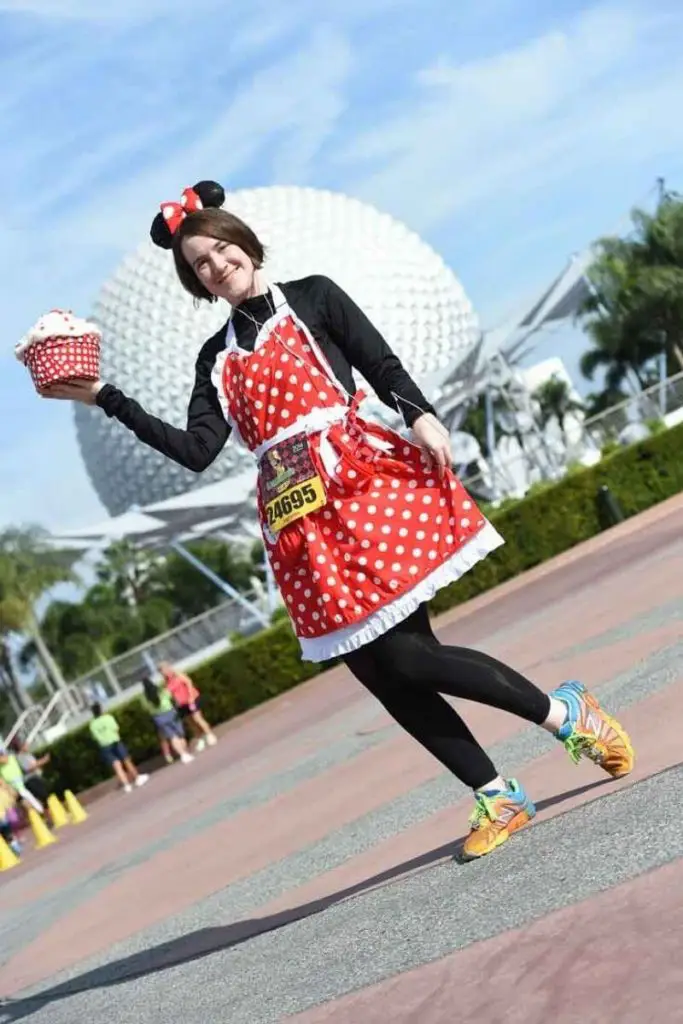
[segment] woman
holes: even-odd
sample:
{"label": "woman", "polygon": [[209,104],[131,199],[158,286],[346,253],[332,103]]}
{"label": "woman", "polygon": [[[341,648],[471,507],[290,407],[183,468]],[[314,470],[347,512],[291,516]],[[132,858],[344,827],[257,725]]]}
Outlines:
{"label": "woman", "polygon": [[173,697],[165,684],[157,686],[151,678],[147,676],[142,679],[143,691],[143,704],[151,716],[158,734],[162,743],[162,752],[166,760],[173,760],[170,754],[170,748],[174,751],[183,764],[193,763],[194,758],[188,752],[184,730],[174,703]]}
{"label": "woman", "polygon": [[37,798],[26,784],[24,773],[14,747],[10,744],[8,748],[0,745],[0,780],[14,789],[25,805],[32,808],[46,818],[47,812],[43,801]]}
{"label": "woman", "polygon": [[92,718],[88,725],[89,733],[97,745],[104,764],[111,769],[123,792],[130,794],[134,787],[143,787],[150,779],[148,773],[140,773],[133,761],[125,744],[122,740],[119,723],[111,712],[105,712],[101,704],[96,702],[91,707]]}
{"label": "woman", "polygon": [[16,805],[18,797],[16,790],[0,777],[0,836],[10,848],[15,855],[21,855],[22,847],[15,831],[19,824],[19,820],[16,810]]}
{"label": "woman", "polygon": [[[616,779],[632,770],[633,750],[625,732],[578,683],[564,683],[549,696],[515,670],[479,651],[439,644],[430,627],[427,603],[439,588],[454,581],[503,542],[452,473],[449,435],[394,353],[354,302],[330,279],[314,276],[280,285],[269,284],[263,272],[264,248],[254,231],[222,207],[225,195],[217,183],[202,182],[184,192],[180,203],[164,203],[151,228],[153,242],[172,252],[179,281],[197,301],[226,301],[233,308],[226,323],[200,350],[185,431],[152,416],[111,384],[82,382],[53,387],[51,396],[98,405],[158,451],[193,471],[202,471],[216,458],[231,433],[255,454],[259,473],[259,511],[269,559],[306,659],[319,662],[340,655],[354,675],[413,737],[474,792],[475,809],[462,855],[473,859],[491,851],[534,817],[535,807],[518,781],[503,778],[460,717],[440,694],[488,704],[541,726],[563,741],[574,761],[585,754]],[[386,405],[402,412],[412,440],[359,416],[362,395],[356,389],[352,370],[359,370]]]}
{"label": "woman", "polygon": [[43,776],[43,768],[49,764],[51,759],[49,752],[37,758],[32,754],[27,743],[23,742],[19,737],[14,737],[9,746],[11,751],[15,754],[23,775],[23,779],[25,787],[41,805],[46,805],[51,791]]}
{"label": "woman", "polygon": [[201,752],[208,746],[216,746],[217,739],[201,710],[201,694],[191,679],[185,674],[176,671],[169,662],[160,662],[158,668],[164,680],[166,688],[176,706],[181,719],[187,720],[196,740],[194,751]]}

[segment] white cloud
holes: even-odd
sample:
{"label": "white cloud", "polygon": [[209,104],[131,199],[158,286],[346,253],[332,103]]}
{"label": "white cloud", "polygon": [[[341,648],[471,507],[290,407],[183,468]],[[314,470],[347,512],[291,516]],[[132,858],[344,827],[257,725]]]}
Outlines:
{"label": "white cloud", "polygon": [[[547,32],[512,49],[479,59],[454,62],[443,58],[420,72],[412,98],[403,105],[400,113],[376,124],[342,152],[345,167],[364,165],[368,171],[356,176],[353,190],[403,215],[419,228],[427,228],[459,211],[471,210],[504,195],[510,203],[557,178],[570,181],[574,173],[625,157],[632,165],[636,146],[651,156],[655,146],[664,156],[683,144],[683,124],[678,113],[683,89],[683,68],[675,50],[661,51],[662,17],[642,6],[607,5],[583,12],[566,29]],[[683,31],[683,12],[669,15],[670,30]]]}
{"label": "white cloud", "polygon": [[[446,0],[291,0],[255,0],[249,5],[203,0],[189,6],[176,0],[0,0],[0,19],[20,34],[0,59],[0,136],[13,142],[3,150],[0,272],[7,349],[44,308],[60,303],[84,312],[115,263],[144,236],[158,203],[199,177],[220,177],[228,188],[282,182],[340,187],[367,199],[427,234],[461,272],[489,324],[561,266],[573,233],[608,229],[616,175],[629,204],[651,180],[653,163],[681,162],[683,73],[678,53],[683,14],[674,0],[597,5],[567,20],[565,9],[495,0],[458,5]],[[49,517],[50,525],[66,528],[101,514],[81,466],[68,409],[37,401],[22,369],[4,360],[0,387],[0,413],[31,428],[0,450],[0,473],[18,484],[0,497],[0,520]],[[524,26],[535,7],[544,24]]]}
{"label": "white cloud", "polygon": [[214,113],[181,131],[180,124],[187,119],[183,109],[169,111],[168,134],[172,137],[164,151],[144,171],[134,167],[103,193],[91,197],[60,219],[68,237],[82,237],[86,232],[107,239],[112,244],[128,248],[143,237],[161,200],[177,195],[184,185],[204,177],[221,177],[228,189],[232,180],[239,180],[246,167],[261,165],[262,179],[305,181],[319,149],[330,136],[345,106],[345,88],[353,67],[352,53],[344,36],[336,30],[323,28],[310,33],[297,50],[286,51],[282,57],[244,82],[223,107],[220,100]]}
{"label": "white cloud", "polygon": [[[101,513],[82,466],[67,407],[37,400],[24,369],[12,361],[11,345],[43,309],[59,304],[85,312],[112,263],[144,236],[158,203],[198,177],[217,176],[228,185],[250,166],[257,166],[263,183],[274,176],[304,182],[345,107],[346,86],[353,69],[352,51],[343,32],[324,26],[310,29],[267,66],[237,78],[228,91],[213,72],[175,83],[164,80],[169,66],[175,66],[173,48],[155,50],[147,91],[136,80],[136,94],[145,96],[146,103],[123,109],[114,124],[99,124],[99,97],[77,117],[66,117],[63,131],[58,124],[22,123],[28,105],[39,107],[47,83],[97,73],[98,50],[90,53],[83,37],[67,57],[60,55],[58,39],[48,46],[45,55],[54,57],[50,73],[24,79],[24,103],[0,108],[0,131],[17,142],[0,171],[0,187],[13,197],[2,217],[10,218],[0,251],[0,280],[10,309],[1,393],[16,379],[17,415],[34,429],[0,452],[0,473],[17,482],[0,500],[0,521],[35,517],[57,528],[82,523]],[[42,173],[41,187],[25,185]],[[125,108],[126,88],[116,97]],[[113,164],[118,173],[107,174]]]}

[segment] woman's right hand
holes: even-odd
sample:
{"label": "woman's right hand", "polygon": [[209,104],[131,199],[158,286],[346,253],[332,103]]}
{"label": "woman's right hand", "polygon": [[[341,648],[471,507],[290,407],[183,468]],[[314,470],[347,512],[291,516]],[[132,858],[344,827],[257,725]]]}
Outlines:
{"label": "woman's right hand", "polygon": [[104,386],[104,381],[80,380],[74,380],[68,383],[59,383],[51,385],[41,391],[42,397],[80,402],[87,405],[94,405],[98,394]]}

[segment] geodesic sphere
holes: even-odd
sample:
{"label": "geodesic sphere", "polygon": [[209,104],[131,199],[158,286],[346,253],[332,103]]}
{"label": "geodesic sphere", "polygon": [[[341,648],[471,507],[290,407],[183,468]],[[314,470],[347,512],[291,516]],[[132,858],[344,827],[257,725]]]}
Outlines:
{"label": "geodesic sphere", "polygon": [[[318,273],[332,278],[362,307],[417,381],[447,365],[470,348],[478,337],[478,321],[460,283],[440,257],[408,227],[369,205],[341,194],[299,187],[268,187],[229,193],[225,207],[244,219],[257,233],[269,251],[265,270],[270,280],[282,282]],[[176,426],[185,427],[186,406],[194,380],[194,363],[201,344],[223,324],[230,309],[223,303],[201,303],[197,310],[176,279],[171,255],[146,241],[119,266],[96,300],[93,316],[102,329],[102,377],[139,401],[148,411]],[[78,442],[91,480],[103,504],[113,514],[164,499],[227,476],[237,466],[251,458],[232,442],[201,477],[185,470],[138,441],[125,427],[94,409],[77,404],[75,414]]]}

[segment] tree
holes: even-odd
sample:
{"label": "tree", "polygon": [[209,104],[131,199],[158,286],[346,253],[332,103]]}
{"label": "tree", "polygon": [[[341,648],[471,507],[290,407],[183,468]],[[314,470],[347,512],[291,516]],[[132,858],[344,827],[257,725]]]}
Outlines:
{"label": "tree", "polygon": [[654,214],[638,209],[632,212],[632,230],[626,238],[611,237],[600,239],[596,246],[596,257],[587,274],[592,289],[577,316],[593,344],[581,359],[581,371],[591,381],[598,369],[604,370],[606,390],[618,392],[629,379],[635,379],[641,389],[651,377],[650,365],[663,351],[666,355],[668,374],[683,370],[683,202],[672,193],[664,193]]}
{"label": "tree", "polygon": [[111,588],[119,600],[128,602],[138,606],[154,593],[154,571],[157,560],[149,552],[138,547],[126,539],[113,542],[106,550],[96,570],[98,580]]}
{"label": "tree", "polygon": [[46,533],[38,527],[8,528],[0,533],[0,636],[5,637],[13,633],[26,633],[32,638],[38,655],[52,678],[59,684],[63,684],[61,673],[43,638],[35,609],[36,601],[58,583],[74,580],[74,575],[71,566],[77,556],[73,553],[54,550],[49,547]]}
{"label": "tree", "polygon": [[658,337],[667,354],[667,358],[679,371],[683,369],[683,248],[683,201],[673,193],[664,192],[654,215],[638,209],[633,214],[635,237],[632,242],[632,257],[634,265],[639,271],[640,300],[650,322],[650,328]]}
{"label": "tree", "polygon": [[538,402],[540,424],[544,429],[552,419],[556,420],[562,432],[564,433],[566,417],[574,413],[583,412],[584,408],[583,403],[573,396],[571,389],[565,380],[554,375],[537,387],[533,394],[534,399]]}
{"label": "tree", "polygon": [[[487,422],[486,399],[485,393],[480,393],[474,403],[470,405],[459,429],[464,432],[470,434],[478,443],[484,458],[490,458],[494,453],[489,450]],[[497,437],[501,433],[510,433],[501,427],[498,416],[503,413],[503,419],[507,419],[506,415],[509,411],[509,407],[501,393],[497,392],[492,395],[492,406],[494,422],[494,433]]]}
{"label": "tree", "polygon": [[585,396],[584,407],[587,420],[596,417],[610,409],[614,408],[627,400],[629,396],[624,392],[618,389],[607,387],[598,392],[591,392]]}
{"label": "tree", "polygon": [[585,330],[594,345],[583,354],[579,368],[586,379],[593,380],[597,369],[604,370],[606,387],[614,391],[634,377],[641,389],[644,383],[644,366],[661,352],[662,342],[653,331],[642,303],[640,286],[630,250],[619,240],[602,240],[600,255],[589,271],[593,292],[586,299],[579,314]]}
{"label": "tree", "polygon": [[[100,666],[101,662],[126,652],[149,640],[170,628],[174,617],[174,608],[170,601],[160,596],[151,596],[138,606],[128,601],[121,601],[114,586],[98,583],[88,590],[80,602],[54,601],[48,606],[41,622],[41,629],[45,640],[66,677],[73,680]],[[29,665],[37,653],[33,641],[29,640],[23,647],[20,657],[24,665]]]}
{"label": "tree", "polygon": [[[73,680],[100,666],[101,662],[124,653],[225,600],[223,592],[174,551],[163,557],[149,555],[126,542],[118,542],[109,547],[96,571],[97,580],[78,602],[55,600],[48,607],[40,624],[43,637],[65,676]],[[249,590],[253,576],[262,576],[263,545],[254,544],[251,551],[243,554],[231,546],[217,540],[205,539],[189,545],[190,550],[213,571],[240,590]],[[22,665],[29,666],[38,654],[35,641],[29,637],[21,652]]]}
{"label": "tree", "polygon": [[[175,609],[175,624],[198,615],[225,600],[225,595],[213,582],[203,575],[180,555],[172,550],[164,560],[156,565],[153,574],[155,592],[163,595]],[[242,553],[232,545],[212,538],[206,538],[188,544],[186,549],[213,572],[241,592],[250,590],[253,576],[263,577],[262,569],[254,561],[254,552],[258,556],[258,548],[254,548],[251,553]]]}
{"label": "tree", "polygon": [[0,703],[1,709],[0,716],[8,717],[12,712],[17,717],[29,702],[16,676],[10,648],[6,637],[0,635]]}

